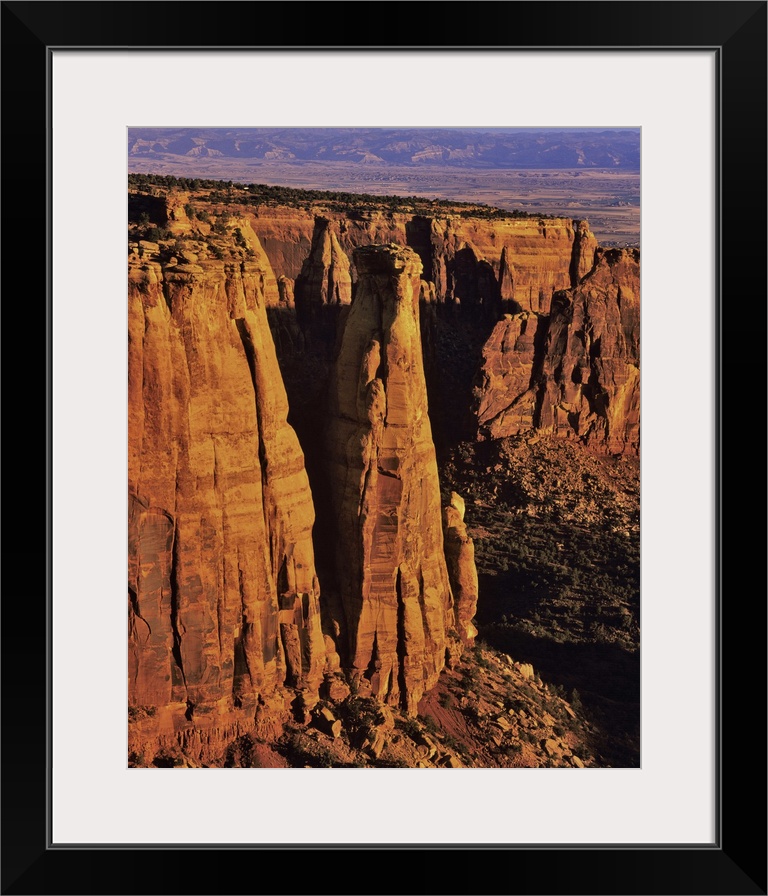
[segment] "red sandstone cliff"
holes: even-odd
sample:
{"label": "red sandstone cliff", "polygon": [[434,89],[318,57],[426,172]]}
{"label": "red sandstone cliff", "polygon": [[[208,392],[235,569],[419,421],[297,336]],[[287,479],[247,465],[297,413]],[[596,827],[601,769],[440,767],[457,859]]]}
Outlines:
{"label": "red sandstone cliff", "polygon": [[548,318],[522,313],[507,316],[497,324],[485,346],[474,390],[474,406],[480,438],[502,438],[532,429],[539,429],[613,453],[639,453],[639,303],[640,291],[639,250],[595,250],[595,265],[572,289],[556,292]]}
{"label": "red sandstone cliff", "polygon": [[[560,219],[487,220],[380,213],[314,215],[294,209],[242,209],[206,223],[187,210],[195,195],[178,194],[164,205],[170,238],[135,249],[129,280],[129,680],[130,744],[176,743],[200,762],[244,732],[276,725],[296,694],[296,709],[313,707],[323,675],[343,668],[358,696],[370,694],[415,714],[419,700],[435,685],[448,655],[473,642],[479,581],[459,495],[442,512],[424,372],[427,357],[434,389],[447,396],[447,413],[466,411],[465,392],[452,391],[446,369],[465,365],[464,350],[486,340],[474,404],[481,439],[540,429],[612,452],[636,452],[639,444],[639,252],[598,250],[586,223]],[[311,495],[302,451],[287,418],[286,358],[291,365],[291,413],[307,457],[317,448],[327,486]],[[350,690],[338,674],[327,677],[322,697],[342,702]],[[334,730],[341,725],[322,702],[316,709]],[[312,531],[316,509],[322,520],[323,551]],[[309,308],[311,312],[300,330],[296,317]],[[301,393],[312,414],[292,399]]]}
{"label": "red sandstone cliff", "polygon": [[539,317],[531,312],[521,312],[515,315],[507,314],[497,323],[483,348],[481,366],[476,379],[473,410],[477,418],[478,432],[481,438],[501,438],[534,428],[536,414],[538,390],[533,374],[534,369],[536,333],[539,327]]}
{"label": "red sandstone cliff", "polygon": [[[195,228],[207,231],[207,226],[187,218],[184,209],[187,204],[214,215],[233,214],[255,234],[276,275],[296,279],[302,274],[315,277],[306,266],[309,257],[317,262],[333,243],[350,259],[356,247],[394,243],[409,246],[421,257],[424,281],[434,282],[437,301],[490,307],[495,314],[500,298],[508,303],[505,310],[530,310],[546,314],[553,292],[575,285],[575,278],[588,272],[596,243],[585,222],[576,222],[568,218],[508,218],[490,219],[452,214],[425,215],[396,211],[353,210],[349,214],[320,207],[310,210],[280,206],[246,206],[204,202],[193,194],[168,189],[165,194],[164,218],[176,235]],[[318,221],[326,222],[328,247],[319,248],[316,232]],[[350,272],[352,283],[357,277],[353,262]]]}
{"label": "red sandstone cliff", "polygon": [[248,727],[260,702],[284,684],[300,690],[310,705],[315,699],[325,660],[311,537],[314,515],[303,456],[293,430],[286,423],[288,406],[265,313],[265,284],[275,280],[261,260],[199,260],[196,264],[166,264],[133,254],[129,276],[129,702],[135,709],[134,742],[165,736],[215,738]]}
{"label": "red sandstone cliff", "polygon": [[355,682],[370,681],[372,694],[387,702],[404,705],[413,714],[424,691],[434,685],[444,662],[454,619],[452,599],[444,554],[437,466],[428,415],[419,323],[420,260],[409,248],[392,246],[359,248],[353,257],[359,278],[355,300],[346,319],[338,358],[332,371],[329,392],[328,470],[333,499],[337,545],[337,575],[343,617],[336,620],[341,652]]}
{"label": "red sandstone cliff", "polygon": [[539,411],[538,428],[569,437],[577,436],[585,444],[602,447],[613,453],[639,453],[640,359],[640,283],[639,250],[612,249],[598,252],[595,267],[575,288],[556,295],[553,303],[542,376],[546,384]]}
{"label": "red sandstone cliff", "polygon": [[501,309],[501,300],[515,303],[520,309],[546,313],[554,291],[569,287],[571,283],[570,268],[575,238],[575,223],[567,218],[540,219],[534,218],[488,220],[477,218],[448,217],[444,218],[414,218],[413,229],[421,238],[414,237],[412,244],[424,259],[429,251],[423,277],[435,283],[438,297],[443,301],[458,302],[464,305],[489,307],[494,320]]}

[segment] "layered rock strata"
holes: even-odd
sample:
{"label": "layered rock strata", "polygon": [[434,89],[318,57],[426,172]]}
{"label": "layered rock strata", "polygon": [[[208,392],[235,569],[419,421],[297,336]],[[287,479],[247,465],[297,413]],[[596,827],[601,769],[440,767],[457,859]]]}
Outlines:
{"label": "layered rock strata", "polygon": [[424,691],[434,685],[444,664],[453,625],[453,603],[444,553],[437,465],[428,415],[419,323],[420,261],[412,250],[392,245],[357,249],[353,258],[359,276],[355,300],[345,321],[338,357],[331,374],[329,393],[328,470],[333,504],[341,617],[335,620],[342,661],[359,687],[370,682],[371,693],[387,703],[400,704],[413,714]]}
{"label": "layered rock strata", "polygon": [[[547,314],[553,292],[573,286],[591,267],[591,255],[596,245],[586,223],[566,218],[506,218],[492,219],[450,214],[435,216],[383,211],[355,210],[349,214],[328,209],[315,212],[294,208],[256,205],[250,208],[237,206],[237,214],[257,236],[275,273],[294,279],[300,278],[308,257],[316,256],[318,222],[322,220],[329,240],[334,237],[339,249],[350,259],[355,248],[392,242],[412,247],[423,261],[423,280],[434,283],[437,301],[471,307],[483,306],[489,321],[496,312],[487,308],[502,300],[506,311],[528,310]],[[195,197],[168,191],[166,215],[175,220],[175,229],[182,225],[183,206],[188,200],[195,204]],[[199,203],[200,208],[218,215],[227,212],[227,207]],[[358,277],[353,264],[349,272],[352,283]],[[143,196],[133,196],[135,206]]]}
{"label": "layered rock strata", "polygon": [[179,739],[199,740],[202,728],[231,731],[252,723],[257,707],[284,684],[301,691],[311,705],[322,677],[325,658],[311,536],[314,514],[301,448],[287,420],[287,402],[266,317],[265,285],[276,281],[257,254],[257,260],[207,261],[179,265],[133,256],[129,278],[129,702],[135,709],[134,741],[175,733]]}
{"label": "layered rock strata", "polygon": [[639,336],[640,271],[638,250],[618,249],[596,249],[594,266],[572,289],[556,292],[549,316],[536,316],[524,312],[506,316],[497,324],[483,350],[483,360],[475,382],[473,406],[477,421],[479,438],[502,438],[534,429],[577,440],[610,453],[639,453]]}
{"label": "layered rock strata", "polygon": [[557,294],[553,302],[541,375],[543,386],[536,428],[561,436],[575,437],[584,443],[615,453],[638,453],[640,438],[640,274],[638,250],[613,249],[597,251],[594,269],[573,289]]}
{"label": "layered rock strata", "polygon": [[541,319],[533,312],[521,312],[515,315],[507,314],[497,323],[483,349],[481,366],[477,376],[474,392],[474,408],[480,438],[500,438],[534,428],[537,403],[537,389],[534,377],[536,334]]}
{"label": "layered rock strata", "polygon": [[297,321],[307,343],[320,343],[332,348],[335,343],[339,313],[343,307],[352,304],[352,281],[349,258],[341,247],[330,220],[319,216],[315,221],[310,251],[294,284],[294,293]]}
{"label": "layered rock strata", "polygon": [[[420,255],[430,254],[425,266],[424,279],[434,281],[439,300],[468,306],[481,306],[488,311],[487,319],[496,319],[503,300],[509,310],[525,310],[547,314],[553,292],[572,286],[571,265],[579,222],[564,218],[540,219],[533,218],[488,220],[476,218],[448,217],[423,219]],[[426,238],[427,224],[430,232]]]}

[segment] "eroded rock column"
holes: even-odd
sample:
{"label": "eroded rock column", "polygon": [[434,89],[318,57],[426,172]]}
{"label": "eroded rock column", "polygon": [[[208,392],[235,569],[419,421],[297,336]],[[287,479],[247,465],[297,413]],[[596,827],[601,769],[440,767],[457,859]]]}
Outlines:
{"label": "eroded rock column", "polygon": [[338,312],[340,306],[349,305],[351,301],[352,285],[349,259],[340,244],[329,219],[318,217],[315,222],[310,253],[303,263],[301,271],[294,284],[295,305],[299,324],[307,338],[322,338],[334,345],[337,312],[329,315],[329,311]]}
{"label": "eroded rock column", "polygon": [[443,664],[453,619],[452,599],[444,554],[437,466],[428,415],[419,321],[420,260],[411,249],[391,245],[356,249],[353,259],[359,276],[356,297],[348,315],[330,385],[328,452],[337,552],[337,576],[343,616],[337,621],[342,658],[353,680],[370,687],[374,696],[415,713],[419,699],[436,681]]}
{"label": "eroded rock column", "polygon": [[286,422],[288,406],[266,318],[265,283],[274,276],[258,261],[203,261],[194,265],[134,259],[129,276],[129,702],[155,708],[150,717],[160,733],[192,726],[230,725],[251,715],[258,700],[285,684],[316,695],[325,659],[311,537],[314,515],[303,456],[294,432]]}
{"label": "eroded rock column", "polygon": [[465,502],[458,493],[452,491],[450,504],[443,509],[443,518],[445,541],[445,550],[449,575],[455,602],[455,623],[462,645],[472,646],[478,633],[473,621],[477,607],[479,587],[475,559],[473,539],[468,535],[464,520],[465,510]]}

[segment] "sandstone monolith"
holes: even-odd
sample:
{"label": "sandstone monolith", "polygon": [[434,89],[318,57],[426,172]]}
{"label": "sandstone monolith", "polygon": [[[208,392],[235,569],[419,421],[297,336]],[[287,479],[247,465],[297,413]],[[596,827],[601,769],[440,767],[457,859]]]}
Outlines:
{"label": "sandstone monolith", "polygon": [[134,256],[129,275],[129,703],[152,709],[143,735],[176,733],[192,742],[191,729],[228,729],[249,722],[263,698],[286,684],[298,690],[310,705],[315,700],[325,661],[311,536],[314,514],[302,452],[287,419],[288,406],[266,317],[264,284],[275,279],[258,254],[257,261],[213,261],[176,265]]}
{"label": "sandstone monolith", "polygon": [[337,544],[336,573],[343,614],[338,623],[342,660],[354,681],[368,680],[373,695],[391,704],[401,704],[413,714],[424,690],[434,685],[444,664],[453,621],[452,598],[444,554],[437,466],[428,415],[419,323],[420,260],[411,249],[391,245],[356,249],[353,259],[359,277],[355,299],[347,317],[329,389],[328,468],[332,492]]}

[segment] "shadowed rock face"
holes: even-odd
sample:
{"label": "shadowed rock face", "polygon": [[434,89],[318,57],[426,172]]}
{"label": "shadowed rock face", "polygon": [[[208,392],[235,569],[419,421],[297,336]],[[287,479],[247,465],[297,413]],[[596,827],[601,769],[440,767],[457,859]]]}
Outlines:
{"label": "shadowed rock face", "polygon": [[419,323],[420,260],[411,249],[393,246],[358,248],[353,257],[359,277],[355,299],[345,323],[338,357],[331,375],[329,394],[328,466],[338,547],[337,576],[342,609],[336,623],[343,661],[359,684],[369,679],[372,693],[387,702],[404,705],[412,714],[425,690],[435,684],[444,663],[453,621],[453,606],[444,553],[437,466],[428,415]]}
{"label": "shadowed rock face", "polygon": [[426,222],[420,227],[418,249],[423,259],[428,258],[426,279],[434,281],[439,300],[449,302],[459,301],[462,307],[482,305],[487,319],[494,319],[501,307],[513,311],[525,310],[547,314],[553,292],[572,286],[571,268],[577,234],[582,228],[588,233],[588,224],[564,218],[486,221],[472,218],[449,217],[413,220],[429,222],[429,236],[426,240]]}
{"label": "shadowed rock face", "polygon": [[310,251],[295,282],[294,290],[297,308],[302,314],[309,315],[312,310],[318,307],[337,304],[350,304],[352,284],[349,259],[342,248],[329,220],[325,218],[316,218]]}
{"label": "shadowed rock face", "polygon": [[515,270],[514,265],[510,263],[506,247],[503,247],[500,258],[498,283],[499,285],[499,296],[503,306],[514,312],[519,312],[521,308],[514,298]]}
{"label": "shadowed rock face", "polygon": [[352,298],[352,282],[349,259],[340,244],[333,224],[328,218],[316,217],[310,251],[294,284],[294,296],[297,322],[305,344],[325,353],[329,360],[332,356],[342,307],[350,305]]}
{"label": "shadowed rock face", "polygon": [[595,250],[595,266],[571,289],[555,293],[549,317],[522,313],[507,316],[497,324],[483,350],[483,359],[474,390],[474,411],[478,420],[478,438],[503,438],[536,428],[562,437],[576,439],[604,451],[635,454],[639,452],[639,304],[640,292],[639,251],[623,249]]}
{"label": "shadowed rock face", "polygon": [[256,703],[285,683],[304,691],[311,704],[321,679],[325,659],[311,537],[314,514],[302,453],[294,432],[286,422],[287,402],[266,317],[264,283],[275,278],[260,262],[206,262],[163,267],[155,261],[134,259],[129,274],[129,703],[154,707],[153,724],[159,733],[216,725],[231,726],[236,718],[252,718]]}

